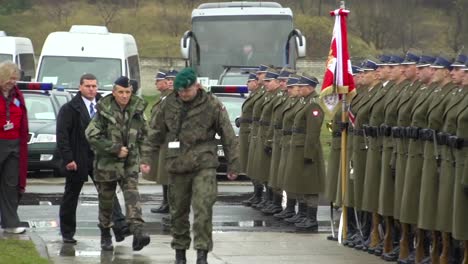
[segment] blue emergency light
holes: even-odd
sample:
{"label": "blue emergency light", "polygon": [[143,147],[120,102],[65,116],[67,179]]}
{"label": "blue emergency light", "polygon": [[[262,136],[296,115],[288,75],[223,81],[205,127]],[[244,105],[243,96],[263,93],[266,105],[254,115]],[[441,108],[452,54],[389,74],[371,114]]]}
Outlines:
{"label": "blue emergency light", "polygon": [[234,93],[243,94],[248,93],[248,87],[246,86],[226,86],[220,85],[222,86],[216,85],[211,87],[210,89],[211,93]]}
{"label": "blue emergency light", "polygon": [[33,90],[44,91],[48,91],[52,90],[53,86],[53,83],[34,82],[16,82],[17,87],[21,90]]}

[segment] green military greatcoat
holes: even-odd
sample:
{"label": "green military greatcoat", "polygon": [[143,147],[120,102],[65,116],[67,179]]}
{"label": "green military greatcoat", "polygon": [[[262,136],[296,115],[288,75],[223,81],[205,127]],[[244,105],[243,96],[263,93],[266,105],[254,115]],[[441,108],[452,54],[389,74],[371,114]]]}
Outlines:
{"label": "green military greatcoat", "polygon": [[240,160],[241,172],[245,173],[247,168],[247,162],[249,158],[248,152],[249,150],[249,137],[251,132],[252,124],[252,115],[254,106],[256,101],[261,98],[262,92],[258,89],[249,94],[249,95],[242,105],[240,120],[239,137],[239,149],[240,151],[239,156]]}
{"label": "green military greatcoat", "polygon": [[255,163],[253,159],[255,154],[256,148],[258,141],[257,139],[259,127],[260,126],[259,122],[261,114],[263,108],[263,104],[267,95],[264,88],[263,86],[259,91],[260,94],[255,101],[252,112],[252,120],[251,129],[249,137],[249,145],[247,165],[246,169],[248,177],[254,180],[258,177],[254,174]]}
{"label": "green military greatcoat", "polygon": [[277,186],[278,170],[279,164],[281,156],[281,144],[280,144],[282,136],[282,127],[283,111],[288,104],[291,99],[285,91],[282,97],[278,100],[273,107],[273,114],[271,120],[271,125],[273,129],[272,150],[271,160],[270,167],[270,172],[268,182],[268,186],[276,189],[280,188]]}
{"label": "green military greatcoat", "polygon": [[340,172],[341,146],[341,130],[340,125],[342,113],[342,105],[341,103],[336,107],[336,111],[333,117],[331,130],[331,137],[332,135],[331,143],[330,154],[328,158],[327,169],[327,173],[325,179],[325,187],[324,194],[327,199],[328,200],[334,203],[338,206],[341,206],[342,201],[341,198],[341,190],[337,188],[341,188],[341,184],[339,182],[341,178]]}

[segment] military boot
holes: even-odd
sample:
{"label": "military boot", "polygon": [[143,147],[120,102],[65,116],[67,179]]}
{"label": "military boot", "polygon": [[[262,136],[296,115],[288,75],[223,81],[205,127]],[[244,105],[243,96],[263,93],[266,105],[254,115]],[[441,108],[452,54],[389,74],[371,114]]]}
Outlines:
{"label": "military boot", "polygon": [[115,238],[116,242],[120,242],[124,241],[125,237],[132,235],[132,234],[127,226],[124,226],[119,228],[114,225],[112,228]]}
{"label": "military boot", "polygon": [[144,233],[140,227],[136,228],[133,234],[133,240],[132,247],[134,251],[138,251],[142,249],[143,247],[147,246],[150,242],[150,237],[148,234]]}
{"label": "military boot", "polygon": [[273,215],[275,218],[282,219],[293,217],[295,215],[295,211],[296,199],[290,199],[288,198],[287,200],[286,207],[284,210],[279,213]]}
{"label": "military boot", "polygon": [[269,193],[268,188],[263,194],[260,202],[258,203],[252,204],[251,207],[258,210],[262,209],[267,203],[268,201],[268,197]]}
{"label": "military boot", "polygon": [[288,223],[294,224],[300,222],[306,217],[307,207],[305,203],[300,202],[298,207],[298,211],[297,214],[289,218],[285,218],[284,220]]}
{"label": "military boot", "polygon": [[243,205],[249,207],[253,205],[254,204],[258,204],[262,199],[263,186],[254,186],[254,192],[252,196],[248,199],[241,202]]}
{"label": "military boot", "polygon": [[197,250],[197,259],[196,264],[208,264],[207,260],[208,252],[209,251],[203,250]]}
{"label": "military boot", "polygon": [[100,226],[99,226],[101,233],[101,249],[105,251],[113,251],[112,236],[110,232],[110,228],[104,228]]}
{"label": "military boot", "polygon": [[186,258],[186,250],[178,249],[176,249],[176,257],[175,264],[185,264],[187,263]]}
{"label": "military boot", "polygon": [[169,213],[168,193],[168,187],[167,185],[163,185],[163,200],[161,206],[158,208],[153,208],[150,210],[152,213],[156,213],[165,214]]}
{"label": "military boot", "polygon": [[318,232],[317,210],[317,207],[307,207],[307,215],[305,219],[299,223],[295,223],[296,229],[297,231],[314,233]]}
{"label": "military boot", "polygon": [[273,202],[270,206],[266,208],[261,210],[262,212],[263,213],[267,215],[273,215],[277,213],[279,213],[283,210],[282,205],[282,201],[283,195],[281,194],[274,193],[273,196]]}

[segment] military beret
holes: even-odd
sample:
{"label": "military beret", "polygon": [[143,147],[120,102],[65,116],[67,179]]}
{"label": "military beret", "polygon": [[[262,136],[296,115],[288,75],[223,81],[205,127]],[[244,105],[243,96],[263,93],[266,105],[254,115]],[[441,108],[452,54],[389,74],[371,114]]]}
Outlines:
{"label": "military beret", "polygon": [[257,74],[260,73],[266,73],[266,72],[269,67],[267,65],[263,65],[263,64],[259,66],[256,72]]}
{"label": "military beret", "polygon": [[426,55],[422,55],[420,58],[420,60],[418,62],[417,67],[425,67],[429,66],[434,62],[436,58],[431,56]]}
{"label": "military beret", "polygon": [[378,67],[377,63],[376,63],[373,61],[369,59],[368,59],[364,61],[361,65],[362,70],[365,71],[373,71],[377,69]]}
{"label": "military beret", "polygon": [[166,78],[176,78],[176,76],[179,72],[176,70],[173,69],[169,70],[166,74]]}
{"label": "military beret", "polygon": [[404,60],[405,59],[397,55],[392,55],[389,60],[387,65],[392,66],[396,66],[401,64]]}
{"label": "military beret", "polygon": [[406,65],[410,65],[418,63],[420,59],[420,57],[416,55],[409,52],[407,52],[404,61],[400,64]]}
{"label": "military beret", "polygon": [[465,63],[467,62],[467,56],[463,54],[459,54],[461,55],[458,55],[454,63],[451,64],[452,67],[466,67]]}
{"label": "military beret", "polygon": [[254,73],[250,73],[248,77],[248,80],[246,81],[251,81],[258,80],[258,78],[256,74]]}
{"label": "military beret", "polygon": [[129,78],[125,76],[122,76],[120,77],[116,80],[115,80],[114,84],[122,87],[127,88],[131,86],[129,80],[130,82]]}
{"label": "military beret", "polygon": [[290,87],[298,84],[299,82],[299,77],[295,76],[293,77],[289,77],[287,83],[287,87]]}
{"label": "military beret", "polygon": [[272,79],[277,79],[279,75],[278,73],[272,70],[268,70],[270,71],[267,71],[265,76],[264,79],[265,81],[274,80]]}
{"label": "military beret", "polygon": [[287,80],[290,75],[294,73],[294,70],[286,68],[282,68],[280,72],[278,77],[276,78],[278,79]]}
{"label": "military beret", "polygon": [[311,77],[303,75],[301,77],[300,75],[299,83],[296,85],[303,86],[311,86],[316,87],[319,82],[316,77]]}
{"label": "military beret", "polygon": [[388,65],[389,61],[390,63],[391,57],[392,56],[388,55],[383,54],[385,55],[380,55],[378,59],[379,59],[379,63],[378,61],[377,66],[384,66]]}
{"label": "military beret", "polygon": [[191,68],[185,68],[178,73],[175,78],[174,85],[174,89],[177,91],[185,89],[196,83],[197,79],[197,77],[195,71]]}
{"label": "military beret", "polygon": [[160,70],[159,70],[156,75],[155,78],[155,80],[164,80],[166,77],[166,73],[164,71]]}
{"label": "military beret", "polygon": [[445,57],[438,56],[434,62],[430,65],[431,68],[444,69],[452,70],[451,64],[452,64],[449,59],[443,58]]}
{"label": "military beret", "polygon": [[360,73],[364,71],[363,69],[357,66],[353,65],[352,66],[352,74],[354,75],[358,73]]}

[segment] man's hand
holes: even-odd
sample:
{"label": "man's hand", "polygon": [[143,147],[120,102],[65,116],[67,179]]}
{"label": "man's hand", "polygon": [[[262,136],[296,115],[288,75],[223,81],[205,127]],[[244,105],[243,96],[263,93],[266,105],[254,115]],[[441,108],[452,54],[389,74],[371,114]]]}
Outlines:
{"label": "man's hand", "polygon": [[118,155],[119,158],[126,158],[128,155],[128,148],[124,146],[123,147],[122,146]]}
{"label": "man's hand", "polygon": [[235,173],[230,172],[228,173],[227,174],[227,178],[232,181],[237,179],[238,175],[239,174]]}
{"label": "man's hand", "polygon": [[71,171],[76,171],[77,169],[77,165],[75,161],[73,161],[69,163],[65,166],[66,168],[66,170]]}
{"label": "man's hand", "polygon": [[144,164],[140,164],[140,171],[143,173],[148,174],[150,171],[150,167],[151,169],[150,165]]}

